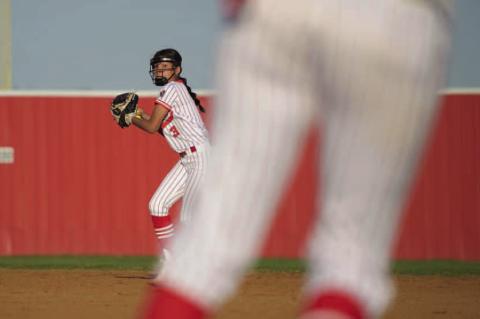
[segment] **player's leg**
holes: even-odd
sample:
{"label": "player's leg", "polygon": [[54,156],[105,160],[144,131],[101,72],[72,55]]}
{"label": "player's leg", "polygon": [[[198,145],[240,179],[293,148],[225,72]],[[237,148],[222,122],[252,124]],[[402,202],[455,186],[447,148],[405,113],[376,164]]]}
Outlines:
{"label": "player's leg", "polygon": [[181,160],[184,167],[187,173],[187,177],[185,183],[185,192],[183,197],[182,208],[180,218],[181,222],[188,222],[191,218],[191,214],[196,214],[190,207],[195,198],[195,193],[204,177],[206,168],[208,163],[208,154],[209,150],[207,145],[201,148],[199,147],[197,151],[185,157]]}
{"label": "player's leg", "polygon": [[415,1],[379,1],[341,2],[342,6],[331,5],[325,13],[326,18],[342,16],[342,20],[332,21],[323,28],[322,38],[328,40],[321,50],[324,84],[329,93],[325,112],[324,150],[322,176],[321,218],[317,223],[310,247],[311,271],[306,293],[310,299],[310,318],[324,318],[316,310],[337,310],[348,314],[352,318],[374,318],[384,310],[392,294],[389,276],[389,260],[392,242],[410,183],[436,108],[434,102],[442,81],[448,40],[447,29],[428,7]]}
{"label": "player's leg", "polygon": [[155,234],[158,240],[160,252],[162,252],[165,246],[166,241],[174,235],[174,226],[169,211],[173,204],[184,195],[187,177],[187,172],[179,160],[165,177],[160,184],[153,195],[149,203],[149,207]]}
{"label": "player's leg", "polygon": [[[220,77],[219,94],[212,133],[212,149],[205,181],[199,188],[198,199],[192,205],[192,219],[190,223],[183,225],[171,246],[175,259],[166,264],[165,271],[148,309],[149,316],[180,318],[176,310],[188,308],[190,318],[202,315],[205,310],[212,310],[232,294],[242,276],[261,246],[289,171],[295,160],[297,151],[313,117],[309,73],[305,64],[306,55],[297,49],[309,41],[294,31],[303,29],[300,22],[293,31],[271,34],[269,29],[260,24],[249,27],[241,27],[225,38],[219,70],[226,73]],[[280,19],[273,27],[289,30],[293,24],[283,24],[289,19]],[[273,0],[269,9],[284,16],[288,11],[276,12],[281,6]],[[292,47],[285,48],[284,43],[293,43]]]}

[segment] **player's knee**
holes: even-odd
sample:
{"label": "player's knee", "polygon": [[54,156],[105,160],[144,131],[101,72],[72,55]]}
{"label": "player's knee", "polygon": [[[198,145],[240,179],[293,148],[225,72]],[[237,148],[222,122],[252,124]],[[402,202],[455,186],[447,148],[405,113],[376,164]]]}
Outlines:
{"label": "player's knee", "polygon": [[154,216],[163,216],[168,215],[168,212],[169,208],[166,202],[164,201],[160,201],[157,199],[151,199],[148,206],[149,208],[150,214]]}

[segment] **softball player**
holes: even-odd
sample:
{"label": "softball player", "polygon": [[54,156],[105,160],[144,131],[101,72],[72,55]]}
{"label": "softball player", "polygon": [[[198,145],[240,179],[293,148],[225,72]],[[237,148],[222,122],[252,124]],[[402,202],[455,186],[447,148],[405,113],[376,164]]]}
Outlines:
{"label": "softball player", "polygon": [[230,13],[233,25],[225,34],[220,55],[218,97],[213,130],[212,169],[207,172],[204,184],[200,189],[193,222],[181,229],[171,246],[176,258],[166,263],[165,270],[150,293],[144,318],[194,319],[208,316],[235,291],[240,279],[259,251],[273,217],[273,213],[295,159],[295,155],[309,127],[316,125],[322,128],[321,179],[317,217],[310,240],[308,257],[310,265],[304,292],[305,305],[300,316],[304,318],[376,318],[382,314],[393,294],[389,273],[390,251],[410,181],[436,109],[435,103],[437,91],[443,83],[450,36],[450,3],[446,1],[396,0],[305,0],[291,1],[257,0],[247,2],[240,16]]}
{"label": "softball player", "polygon": [[169,211],[172,205],[183,196],[183,204],[179,219],[183,222],[190,220],[192,196],[204,173],[207,161],[207,156],[209,145],[206,129],[199,113],[205,111],[200,102],[187,84],[186,78],[181,77],[182,67],[182,57],[175,49],[166,49],[156,52],[150,62],[150,75],[154,84],[161,88],[151,115],[146,114],[141,108],[136,116],[132,121],[136,126],[149,133],[161,132],[173,150],[179,154],[179,160],[160,184],[149,202],[149,207],[156,237],[158,238],[163,260],[168,258],[169,254],[165,247],[165,241],[174,235],[174,226]]}

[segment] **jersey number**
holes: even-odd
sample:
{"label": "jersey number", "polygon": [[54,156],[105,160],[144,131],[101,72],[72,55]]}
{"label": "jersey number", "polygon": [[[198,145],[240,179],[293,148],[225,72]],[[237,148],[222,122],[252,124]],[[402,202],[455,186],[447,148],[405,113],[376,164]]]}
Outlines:
{"label": "jersey number", "polygon": [[169,130],[172,133],[173,137],[178,137],[180,134],[178,130],[175,126],[171,126]]}

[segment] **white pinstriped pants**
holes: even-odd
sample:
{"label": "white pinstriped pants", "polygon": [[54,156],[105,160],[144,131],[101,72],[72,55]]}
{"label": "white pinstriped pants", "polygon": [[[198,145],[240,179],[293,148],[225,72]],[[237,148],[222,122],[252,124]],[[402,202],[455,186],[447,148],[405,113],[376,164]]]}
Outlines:
{"label": "white pinstriped pants", "polygon": [[449,40],[449,26],[420,1],[380,0],[305,0],[291,1],[257,0],[250,2],[244,21],[224,36],[219,69],[219,94],[212,134],[211,167],[201,188],[192,223],[182,228],[172,243],[175,259],[166,264],[161,282],[208,308],[216,307],[234,292],[240,279],[260,249],[277,203],[308,128],[313,124],[322,127],[321,191],[318,195],[320,216],[314,223],[314,229],[309,248],[310,271],[305,290],[306,295],[316,295],[329,288],[339,289],[357,298],[371,318],[382,313],[393,293],[389,278],[389,255],[399,218],[413,173],[436,109],[436,94],[443,83]]}
{"label": "white pinstriped pants", "polygon": [[169,210],[176,201],[183,197],[183,201],[180,216],[181,222],[190,221],[192,212],[190,208],[194,199],[194,195],[201,181],[205,174],[208,158],[209,147],[205,145],[203,146],[197,146],[197,152],[189,153],[180,159],[164,178],[156,190],[149,203],[149,209],[152,216],[168,216]]}

